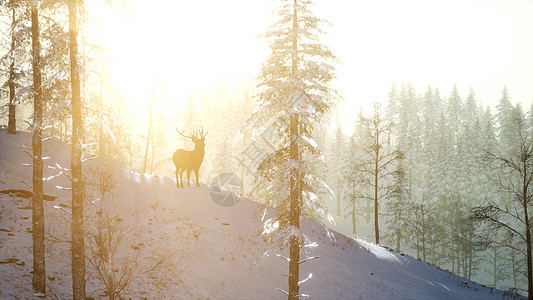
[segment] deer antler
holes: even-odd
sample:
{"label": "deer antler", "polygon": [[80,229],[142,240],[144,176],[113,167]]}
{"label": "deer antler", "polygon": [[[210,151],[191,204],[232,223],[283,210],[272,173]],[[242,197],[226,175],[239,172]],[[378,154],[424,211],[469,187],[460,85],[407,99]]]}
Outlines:
{"label": "deer antler", "polygon": [[193,132],[193,136],[187,136],[183,134],[183,133],[178,130],[178,127],[175,128],[178,133],[182,136],[186,138],[190,138],[193,139],[194,135],[194,130]]}
{"label": "deer antler", "polygon": [[206,134],[207,136],[208,131],[206,131],[204,135],[203,130],[203,126],[202,126],[199,133],[200,133],[200,137],[203,138],[205,138]]}

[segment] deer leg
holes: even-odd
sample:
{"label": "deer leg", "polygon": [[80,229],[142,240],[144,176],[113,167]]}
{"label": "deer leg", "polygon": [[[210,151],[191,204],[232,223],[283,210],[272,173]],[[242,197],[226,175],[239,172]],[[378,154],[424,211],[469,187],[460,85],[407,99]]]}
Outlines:
{"label": "deer leg", "polygon": [[181,171],[180,169],[180,178],[181,188],[184,188],[183,179],[183,172],[186,171],[182,169]]}
{"label": "deer leg", "polygon": [[191,170],[187,170],[187,174],[188,186],[190,186],[190,174]]}
{"label": "deer leg", "polygon": [[197,169],[193,170],[195,171],[196,179],[196,184],[199,188],[200,186],[198,176],[199,170]]}
{"label": "deer leg", "polygon": [[179,179],[179,169],[176,169],[175,176],[176,174],[176,184],[177,188],[180,188]]}

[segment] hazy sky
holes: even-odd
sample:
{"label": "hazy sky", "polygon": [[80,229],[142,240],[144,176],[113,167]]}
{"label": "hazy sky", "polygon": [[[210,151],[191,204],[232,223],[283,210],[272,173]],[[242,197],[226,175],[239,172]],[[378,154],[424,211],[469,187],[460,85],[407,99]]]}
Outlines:
{"label": "hazy sky", "polygon": [[528,110],[533,98],[533,0],[444,0],[393,0],[359,1],[329,0],[323,2],[321,11],[335,25],[330,31],[331,45],[342,60],[339,70],[339,88],[343,93],[349,107],[353,102],[382,100],[393,81],[398,84],[410,80],[420,93],[429,85],[439,87],[442,93],[447,94],[456,82],[461,94],[465,99],[471,86],[476,93],[477,99],[486,105],[496,106],[503,87],[507,86],[514,103],[520,100]]}
{"label": "hazy sky", "polygon": [[[487,105],[496,105],[503,87],[507,86],[514,103],[521,101],[527,110],[533,100],[533,0],[382,0],[364,1],[342,0],[316,0],[315,14],[333,23],[323,41],[339,58],[337,88],[345,98],[342,111],[344,120],[349,125],[359,106],[369,107],[372,101],[384,100],[393,80],[399,85],[409,80],[419,92],[424,92],[428,85],[440,87],[441,95],[447,95],[455,82],[463,98],[467,97],[470,87],[474,88],[478,100]],[[174,97],[184,99],[193,94],[212,87],[214,82],[223,78],[230,86],[239,80],[255,78],[269,52],[265,41],[256,37],[273,23],[272,10],[278,2],[267,0],[150,1],[132,0],[130,9],[135,14],[128,24],[109,23],[106,32],[111,48],[118,50],[114,65],[116,75],[133,96],[141,93],[134,91],[147,82],[139,73],[150,73],[168,81]],[[131,72],[131,62],[135,59],[136,72]],[[129,34],[117,34],[125,28]]]}

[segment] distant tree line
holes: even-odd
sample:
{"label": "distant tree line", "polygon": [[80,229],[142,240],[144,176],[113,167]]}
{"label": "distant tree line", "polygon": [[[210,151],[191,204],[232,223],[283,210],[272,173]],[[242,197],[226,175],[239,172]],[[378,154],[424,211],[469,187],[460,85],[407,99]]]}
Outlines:
{"label": "distant tree line", "polygon": [[483,274],[493,276],[492,284],[496,287],[523,292],[528,290],[528,275],[530,271],[531,239],[527,238],[531,221],[527,211],[531,204],[530,182],[533,171],[530,156],[533,127],[533,107],[526,113],[520,103],[512,105],[508,90],[504,88],[494,112],[479,103],[473,90],[463,99],[454,85],[448,97],[442,96],[438,88],[430,88],[419,94],[409,82],[399,88],[393,83],[384,109],[377,107],[369,117],[362,112],[357,116],[353,134],[345,137],[339,129],[328,152],[330,171],[329,182],[342,201],[347,217],[351,218],[353,236],[374,231],[375,241],[470,279],[482,278]]}

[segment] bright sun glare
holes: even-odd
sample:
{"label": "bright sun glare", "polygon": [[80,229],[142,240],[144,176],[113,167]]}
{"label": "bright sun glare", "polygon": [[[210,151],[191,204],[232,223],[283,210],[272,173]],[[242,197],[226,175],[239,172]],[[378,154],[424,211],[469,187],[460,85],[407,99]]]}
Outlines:
{"label": "bright sun glare", "polygon": [[[231,86],[236,84],[238,80],[249,78],[253,80],[260,64],[267,54],[264,45],[255,37],[268,27],[270,13],[252,17],[247,15],[237,19],[231,17],[239,6],[231,4],[238,3],[256,11],[262,7],[243,1],[210,2],[207,10],[204,2],[190,1],[184,3],[180,1],[129,1],[129,12],[118,18],[109,8],[102,7],[98,10],[101,15],[101,23],[103,42],[109,50],[111,55],[109,73],[110,79],[124,97],[133,102],[145,102],[150,97],[152,82],[167,85],[170,99],[178,105],[183,105],[188,97],[212,86],[215,81],[223,78],[225,83]],[[248,26],[242,23],[249,22]]]}
{"label": "bright sun glare", "polygon": [[[430,85],[439,88],[445,96],[456,82],[462,96],[466,97],[471,86],[475,90],[478,100],[487,105],[495,105],[502,89],[506,84],[516,102],[521,101],[527,109],[533,99],[533,43],[529,37],[533,35],[533,18],[527,18],[533,10],[533,3],[523,2],[473,0],[455,1],[390,0],[364,1],[329,0],[319,1],[315,9],[317,15],[325,18],[333,24],[321,41],[328,45],[340,59],[336,87],[345,98],[342,108],[348,128],[359,106],[369,107],[372,101],[383,101],[393,81],[399,84],[410,81],[420,93]],[[190,1],[152,1],[130,0],[126,10],[113,11],[107,8],[98,9],[103,40],[111,55],[109,73],[112,82],[130,103],[145,111],[153,81],[161,82],[168,87],[170,100],[178,106],[202,90],[213,89],[213,83],[221,79],[232,89],[238,80],[255,80],[262,62],[269,54],[266,42],[256,37],[267,30],[274,20],[272,12],[278,2],[266,0]]]}

